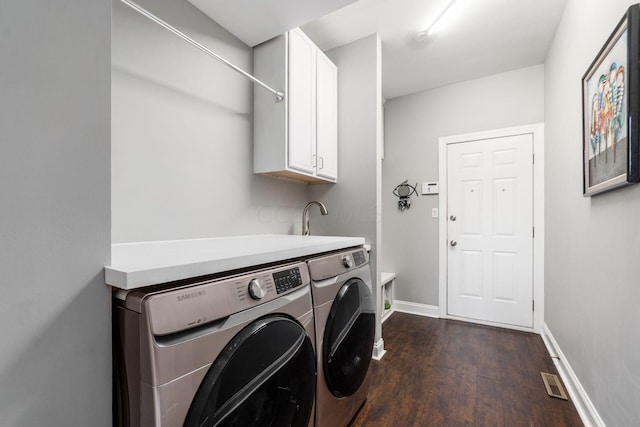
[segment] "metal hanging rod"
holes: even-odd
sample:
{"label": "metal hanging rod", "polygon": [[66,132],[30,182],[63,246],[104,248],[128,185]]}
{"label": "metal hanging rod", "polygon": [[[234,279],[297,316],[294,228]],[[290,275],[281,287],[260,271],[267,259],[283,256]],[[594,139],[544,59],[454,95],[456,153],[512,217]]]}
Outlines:
{"label": "metal hanging rod", "polygon": [[276,90],[264,83],[227,60],[206,47],[170,25],[137,4],[129,0],[120,0],[124,3],[157,24],[163,27],[184,40],[230,68],[241,74],[259,86],[272,93],[276,97],[277,101],[282,101],[284,98],[284,93]]}

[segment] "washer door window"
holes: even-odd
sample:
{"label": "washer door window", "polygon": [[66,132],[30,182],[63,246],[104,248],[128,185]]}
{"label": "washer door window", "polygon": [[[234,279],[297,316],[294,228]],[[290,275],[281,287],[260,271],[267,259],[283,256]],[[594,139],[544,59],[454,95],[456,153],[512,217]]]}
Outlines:
{"label": "washer door window", "polygon": [[185,420],[185,427],[234,426],[281,426],[304,427],[308,425],[315,397],[315,378],[316,374],[314,352],[311,341],[303,327],[287,317],[277,315],[263,318],[253,322],[238,333],[210,367],[195,396]]}
{"label": "washer door window", "polygon": [[375,329],[375,315],[374,308],[371,302],[371,292],[365,283],[360,279],[355,278],[349,280],[343,285],[335,299],[331,308],[325,329],[323,345],[323,365],[326,383],[334,396],[339,397],[344,397],[352,395],[358,390],[365,378],[371,361]]}

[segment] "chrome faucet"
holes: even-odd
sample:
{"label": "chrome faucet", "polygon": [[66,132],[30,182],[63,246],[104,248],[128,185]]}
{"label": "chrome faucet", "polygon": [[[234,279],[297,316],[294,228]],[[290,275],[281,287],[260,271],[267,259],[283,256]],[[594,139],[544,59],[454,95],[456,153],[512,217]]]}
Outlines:
{"label": "chrome faucet", "polygon": [[302,236],[306,236],[310,235],[309,216],[309,208],[314,204],[319,206],[322,215],[327,215],[328,213],[327,209],[323,203],[317,201],[313,201],[308,203],[305,207],[303,211],[302,220]]}

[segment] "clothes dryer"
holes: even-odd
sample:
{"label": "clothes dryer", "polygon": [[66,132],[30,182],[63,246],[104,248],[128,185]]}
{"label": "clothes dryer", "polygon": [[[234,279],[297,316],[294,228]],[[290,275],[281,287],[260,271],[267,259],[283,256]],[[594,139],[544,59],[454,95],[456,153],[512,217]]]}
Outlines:
{"label": "clothes dryer", "polygon": [[342,427],[348,425],[366,399],[370,386],[370,379],[368,372],[373,350],[375,329],[375,306],[372,294],[372,283],[368,255],[365,249],[360,247],[334,253],[308,260],[311,282],[316,332],[317,367],[318,371],[316,406],[316,427]]}
{"label": "clothes dryer", "polygon": [[217,279],[148,290],[119,291],[114,299],[114,327],[116,354],[117,411],[116,418],[121,425],[141,427],[212,426],[287,426],[308,427],[314,424],[313,414],[316,384],[315,337],[309,274],[305,263],[293,263],[286,265]]}

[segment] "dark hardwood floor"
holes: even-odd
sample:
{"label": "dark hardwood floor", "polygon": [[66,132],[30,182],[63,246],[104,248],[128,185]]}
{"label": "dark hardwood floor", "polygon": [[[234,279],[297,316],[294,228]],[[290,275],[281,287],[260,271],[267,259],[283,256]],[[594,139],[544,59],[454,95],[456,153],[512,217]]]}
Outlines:
{"label": "dark hardwood floor", "polygon": [[460,426],[579,426],[583,425],[571,401],[565,401],[548,396],[540,375],[540,371],[558,374],[540,336],[535,334],[399,313],[395,313],[382,325],[386,353],[380,362],[372,361],[372,388],[367,400],[352,422],[350,427]]}

